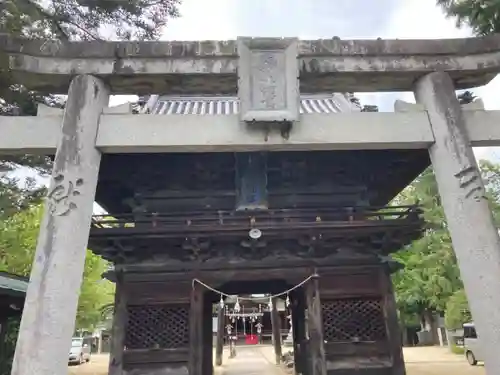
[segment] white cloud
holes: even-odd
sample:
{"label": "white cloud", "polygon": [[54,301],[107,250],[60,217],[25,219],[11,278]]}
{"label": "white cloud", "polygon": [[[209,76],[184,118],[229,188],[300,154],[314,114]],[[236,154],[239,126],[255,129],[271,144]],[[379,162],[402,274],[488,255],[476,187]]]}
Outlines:
{"label": "white cloud", "polygon": [[434,0],[404,0],[393,14],[382,35],[381,38],[416,39],[424,39],[457,38],[470,36],[470,30],[466,29],[457,29],[452,19],[445,18],[444,14],[439,7],[436,6]]}
{"label": "white cloud", "polygon": [[205,40],[234,39],[237,35],[237,28],[238,22],[236,17],[237,11],[238,1],[232,0],[212,0],[206,1],[194,0],[183,0],[180,9],[181,17],[171,20],[163,33],[162,40]]}
{"label": "white cloud", "polygon": [[[458,29],[453,19],[447,19],[441,9],[435,5],[434,0],[427,1],[419,0],[406,0],[394,14],[381,38],[391,38],[406,39],[411,38],[426,39],[455,38],[470,37],[472,34],[469,28]],[[480,88],[473,89],[474,93],[482,98],[485,104],[485,108],[489,110],[500,109],[500,103],[498,99],[498,92],[500,92],[500,76],[498,76],[487,85]],[[474,151],[477,159],[487,159],[498,162],[500,161],[500,148],[496,147],[474,148]],[[402,93],[397,95],[392,94],[392,100],[399,98],[406,101],[414,102],[413,93]],[[380,103],[384,99],[380,97],[374,101]]]}
{"label": "white cloud", "polygon": [[[180,9],[181,17],[171,20],[165,29],[161,39],[164,40],[208,40],[235,39],[237,35],[237,25],[236,12],[237,1],[233,0],[212,0],[208,1],[192,0],[183,0]],[[110,106],[116,106],[128,102],[134,102],[138,97],[134,95],[115,95],[110,98]]]}

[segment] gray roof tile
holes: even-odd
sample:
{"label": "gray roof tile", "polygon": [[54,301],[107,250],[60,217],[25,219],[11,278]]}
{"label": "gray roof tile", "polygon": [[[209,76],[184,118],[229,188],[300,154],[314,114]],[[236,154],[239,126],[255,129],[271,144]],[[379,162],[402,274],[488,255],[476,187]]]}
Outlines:
{"label": "gray roof tile", "polygon": [[[159,96],[154,102],[154,104],[150,102],[151,114],[167,115],[234,115],[239,113],[239,100],[235,97],[171,97]],[[311,114],[315,113],[324,114],[328,114],[349,111],[359,111],[359,108],[353,104],[342,94],[325,95],[305,96],[301,97],[299,110],[301,114]]]}
{"label": "gray roof tile", "polygon": [[24,293],[26,292],[28,287],[28,280],[17,276],[11,276],[8,274],[1,272],[0,275],[0,290],[10,290]]}

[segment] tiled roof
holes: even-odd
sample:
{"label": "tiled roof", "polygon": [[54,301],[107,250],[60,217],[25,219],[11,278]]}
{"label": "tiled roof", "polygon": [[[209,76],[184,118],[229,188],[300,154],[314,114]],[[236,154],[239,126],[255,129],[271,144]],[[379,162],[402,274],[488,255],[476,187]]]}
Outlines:
{"label": "tiled roof", "polygon": [[[162,96],[150,99],[149,106],[152,114],[181,115],[233,115],[239,113],[239,100],[235,97],[169,97]],[[324,114],[360,110],[342,94],[330,94],[328,95],[313,95],[301,97],[299,110],[301,114],[321,113]]]}
{"label": "tiled roof", "polygon": [[28,279],[24,278],[18,276],[12,275],[6,273],[0,272],[0,290],[8,290],[17,292],[26,293],[28,286]]}

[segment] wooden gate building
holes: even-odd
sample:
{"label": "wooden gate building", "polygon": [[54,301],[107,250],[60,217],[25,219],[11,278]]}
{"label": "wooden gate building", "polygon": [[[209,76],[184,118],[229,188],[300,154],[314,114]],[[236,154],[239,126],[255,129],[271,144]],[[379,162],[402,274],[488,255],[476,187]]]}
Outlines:
{"label": "wooden gate building", "polygon": [[[418,207],[385,207],[390,200],[429,164],[427,153],[416,151],[356,150],[352,151],[234,152],[108,155],[102,159],[96,198],[110,214],[105,217],[95,216],[90,235],[90,249],[116,265],[109,277],[117,282],[118,301],[125,301],[122,310],[117,309],[115,332],[125,332],[116,336],[113,356],[119,373],[158,373],[187,373],[198,370],[207,375],[212,373],[212,305],[218,303],[221,296],[205,288],[197,280],[227,294],[262,293],[277,293],[290,288],[313,275],[318,275],[290,294],[294,324],[295,359],[298,373],[313,373],[311,366],[323,366],[332,374],[366,369],[367,373],[400,374],[404,372],[399,329],[389,274],[397,267],[388,256],[420,236],[422,225]],[[194,114],[209,116],[219,117],[237,114],[240,102],[233,98],[185,98],[164,98],[151,106],[153,113],[159,112],[167,117]],[[307,116],[316,107],[326,115],[334,113],[335,100],[348,105],[348,99],[342,96],[312,95],[300,100],[302,116]],[[310,323],[306,326],[306,312]]]}
{"label": "wooden gate building", "polygon": [[[67,350],[73,329],[86,246],[116,265],[108,276],[117,283],[110,375],[212,375],[212,311],[222,294],[237,295],[256,293],[277,294],[301,284],[290,293],[296,372],[315,375],[340,374],[401,375],[405,373],[396,308],[389,274],[398,267],[389,256],[420,236],[423,224],[418,207],[387,207],[393,198],[432,162],[448,224],[479,335],[485,343],[485,364],[489,375],[500,369],[500,292],[500,240],[494,224],[471,146],[499,145],[499,113],[486,111],[476,104],[461,108],[453,90],[483,85],[499,73],[500,38],[417,41],[345,41],[338,39],[304,41],[293,38],[240,38],[236,41],[164,42],[88,42],[68,43],[14,39],[0,35],[0,42],[16,81],[38,91],[69,94],[65,112],[41,107],[36,118],[2,117],[0,124],[0,151],[55,155],[53,173],[25,305],[13,367],[14,375],[64,375],[67,371]],[[418,104],[396,102],[395,113],[339,112],[332,92],[357,92],[361,91],[414,91]],[[107,108],[109,94],[166,95],[134,115],[125,107]],[[104,217],[91,216],[94,199],[109,213]]]}

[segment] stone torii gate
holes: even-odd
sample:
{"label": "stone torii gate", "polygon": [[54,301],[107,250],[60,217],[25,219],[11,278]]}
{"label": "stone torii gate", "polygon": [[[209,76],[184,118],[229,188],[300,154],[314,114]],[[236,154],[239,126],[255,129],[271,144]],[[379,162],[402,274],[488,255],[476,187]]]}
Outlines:
{"label": "stone torii gate", "polygon": [[[64,114],[40,109],[38,117],[0,117],[0,151],[4,153],[25,152],[56,155],[46,210],[41,228],[12,371],[16,375],[62,375],[67,373],[67,354],[74,323],[101,157],[102,153],[237,151],[358,150],[367,149],[428,149],[433,166],[456,253],[478,331],[482,339],[487,372],[494,375],[500,366],[500,244],[471,146],[500,146],[500,113],[475,107],[461,108],[455,96],[455,90],[485,85],[500,71],[500,36],[447,40],[398,40],[348,41],[335,38],[327,40],[306,40],[270,38],[240,38],[236,41],[166,42],[83,42],[69,43],[12,39],[3,35],[0,39],[1,48],[9,57],[11,70],[18,82],[41,92],[69,94]],[[241,115],[206,117],[193,115],[168,118],[146,114],[132,115],[118,109],[106,108],[110,94],[156,94],[184,95],[239,95]],[[396,113],[348,113],[300,116],[298,109],[299,93],[337,92],[360,92],[366,91],[414,91],[418,105],[396,103]],[[319,366],[314,373],[326,375],[326,368]]]}

